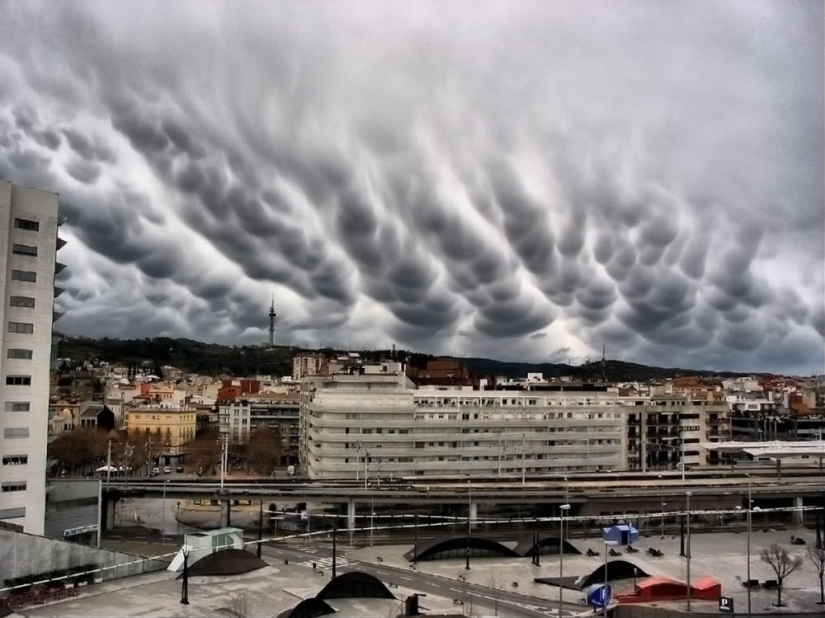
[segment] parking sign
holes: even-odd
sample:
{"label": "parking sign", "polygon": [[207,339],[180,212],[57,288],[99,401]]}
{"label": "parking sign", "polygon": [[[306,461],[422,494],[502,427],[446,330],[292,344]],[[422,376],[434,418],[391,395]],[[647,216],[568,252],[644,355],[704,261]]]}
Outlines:
{"label": "parking sign", "polygon": [[725,596],[719,598],[719,611],[723,613],[734,614],[734,599],[730,597],[723,597]]}

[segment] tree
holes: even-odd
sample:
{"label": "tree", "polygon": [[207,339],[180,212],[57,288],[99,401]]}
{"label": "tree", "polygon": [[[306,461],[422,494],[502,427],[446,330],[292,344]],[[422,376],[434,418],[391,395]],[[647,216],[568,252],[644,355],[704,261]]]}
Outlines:
{"label": "tree", "polygon": [[503,581],[500,573],[494,570],[489,573],[487,586],[491,589],[492,593],[491,595],[494,602],[494,615],[498,617],[498,608],[503,589]]}
{"label": "tree", "polygon": [[825,605],[825,549],[821,548],[818,549],[812,548],[807,549],[807,555],[811,563],[813,564],[818,575],[820,590],[820,605]]}
{"label": "tree", "polygon": [[797,556],[791,556],[786,549],[777,543],[772,543],[770,547],[762,551],[760,555],[761,560],[769,564],[774,571],[777,579],[777,606],[782,607],[781,596],[784,580],[802,565],[802,558]]}
{"label": "tree", "polygon": [[108,434],[93,428],[80,428],[60,433],[48,447],[48,454],[50,458],[56,460],[61,468],[69,472],[77,472],[99,464],[104,461],[107,453]]}
{"label": "tree", "polygon": [[220,436],[218,430],[212,430],[196,437],[185,446],[185,455],[187,463],[206,474],[211,474],[212,470],[217,466],[221,456]]}
{"label": "tree", "polygon": [[251,469],[261,475],[268,476],[281,463],[281,440],[280,431],[276,429],[274,430],[267,426],[259,426],[251,435],[247,451],[247,460]]}

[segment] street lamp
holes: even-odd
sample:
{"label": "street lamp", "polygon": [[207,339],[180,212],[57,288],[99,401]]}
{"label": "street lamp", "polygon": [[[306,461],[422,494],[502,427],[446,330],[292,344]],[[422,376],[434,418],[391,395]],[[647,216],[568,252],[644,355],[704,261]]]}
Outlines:
{"label": "street lamp", "polygon": [[468,505],[467,528],[465,559],[466,559],[465,570],[470,570],[470,547],[471,525],[472,501],[472,489],[471,482],[468,478]]}
{"label": "street lamp", "polygon": [[565,513],[571,508],[569,504],[564,504],[560,506],[560,526],[559,549],[559,616],[563,615],[563,576],[564,534],[564,525]]}
{"label": "street lamp", "polygon": [[184,545],[182,549],[184,560],[182,582],[182,595],[180,603],[185,605],[189,605],[188,594],[188,558],[190,551],[189,546]]}
{"label": "street lamp", "polygon": [[751,543],[752,521],[752,513],[761,511],[761,507],[753,507],[751,480],[748,474],[748,492],[747,515],[747,594],[748,616],[751,616],[751,577],[750,573],[751,561]]}
{"label": "street lamp", "polygon": [[690,501],[691,493],[689,490],[686,494],[686,514],[687,536],[686,564],[687,572],[687,611],[690,612],[691,608],[691,583],[690,564],[691,554],[690,531]]}
{"label": "street lamp", "polygon": [[666,504],[664,501],[664,487],[662,483],[663,479],[662,475],[658,475],[660,482],[661,511],[661,538],[664,539],[665,534],[664,529],[665,525],[665,521],[664,508]]}
{"label": "street lamp", "polygon": [[168,480],[164,480],[163,490],[162,513],[162,544],[165,544],[165,526],[166,504],[166,496]]}
{"label": "street lamp", "polygon": [[[612,541],[604,540],[604,586],[607,587],[608,583],[608,546],[618,545],[617,541]],[[607,615],[607,610],[608,604],[605,600],[603,610],[605,618]]]}

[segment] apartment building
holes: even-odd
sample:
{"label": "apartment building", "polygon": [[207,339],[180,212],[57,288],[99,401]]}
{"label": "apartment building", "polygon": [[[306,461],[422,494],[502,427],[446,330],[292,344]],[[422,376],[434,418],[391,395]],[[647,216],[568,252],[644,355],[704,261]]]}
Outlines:
{"label": "apartment building", "polygon": [[393,362],[336,367],[331,363],[331,375],[303,380],[301,395],[301,461],[309,478],[374,476],[503,475],[530,477],[536,474],[560,474],[571,471],[620,470],[626,466],[625,440],[626,420],[617,395],[601,391],[576,391],[474,390],[470,387],[415,386],[406,376],[404,364]]}
{"label": "apartment building", "polygon": [[0,395],[2,435],[0,445],[0,521],[21,527],[27,533],[44,534],[47,433],[49,424],[50,364],[52,345],[52,323],[59,315],[54,313],[53,302],[60,289],[54,286],[54,277],[64,266],[56,262],[56,252],[65,242],[57,236],[59,221],[57,194],[15,185],[8,181],[0,181],[0,252],[5,264],[0,270],[0,383]]}
{"label": "apartment building", "polygon": [[232,442],[245,443],[258,428],[266,427],[280,434],[282,455],[285,459],[284,463],[297,461],[299,446],[299,394],[289,394],[261,393],[246,396],[242,399],[225,402],[219,406],[219,425],[221,435],[228,435]]}
{"label": "apartment building", "polygon": [[125,425],[128,434],[143,434],[152,441],[155,449],[166,464],[178,463],[182,459],[184,446],[194,439],[196,432],[196,422],[197,410],[186,407],[176,407],[169,404],[147,404],[139,407],[127,407],[125,411]]}
{"label": "apartment building", "polygon": [[727,404],[721,394],[707,393],[698,396],[681,395],[640,397],[623,397],[621,401],[627,416],[627,469],[645,471],[681,469],[683,465],[687,467],[720,463],[718,453],[700,448],[701,442],[716,442],[730,439],[730,420]]}
{"label": "apartment building", "polygon": [[308,376],[320,375],[323,366],[326,362],[325,356],[321,354],[303,354],[297,355],[293,359],[293,366],[292,377],[294,381],[299,381]]}

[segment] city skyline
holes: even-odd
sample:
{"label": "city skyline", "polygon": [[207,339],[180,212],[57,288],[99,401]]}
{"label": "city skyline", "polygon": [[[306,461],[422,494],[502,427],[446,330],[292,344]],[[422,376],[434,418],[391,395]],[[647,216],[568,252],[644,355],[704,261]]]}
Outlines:
{"label": "city skyline", "polygon": [[65,224],[60,330],[76,335],[130,338],[166,335],[227,343],[265,343],[272,293],[278,318],[275,342],[311,346],[329,341],[509,360],[564,362],[602,355],[658,366],[800,374],[822,373],[825,360],[825,215],[823,208],[823,6],[805,2],[652,3],[627,0],[610,6],[575,3],[415,3],[406,7],[374,3],[145,3],[95,2],[6,4],[0,10],[0,178],[59,193]]}

